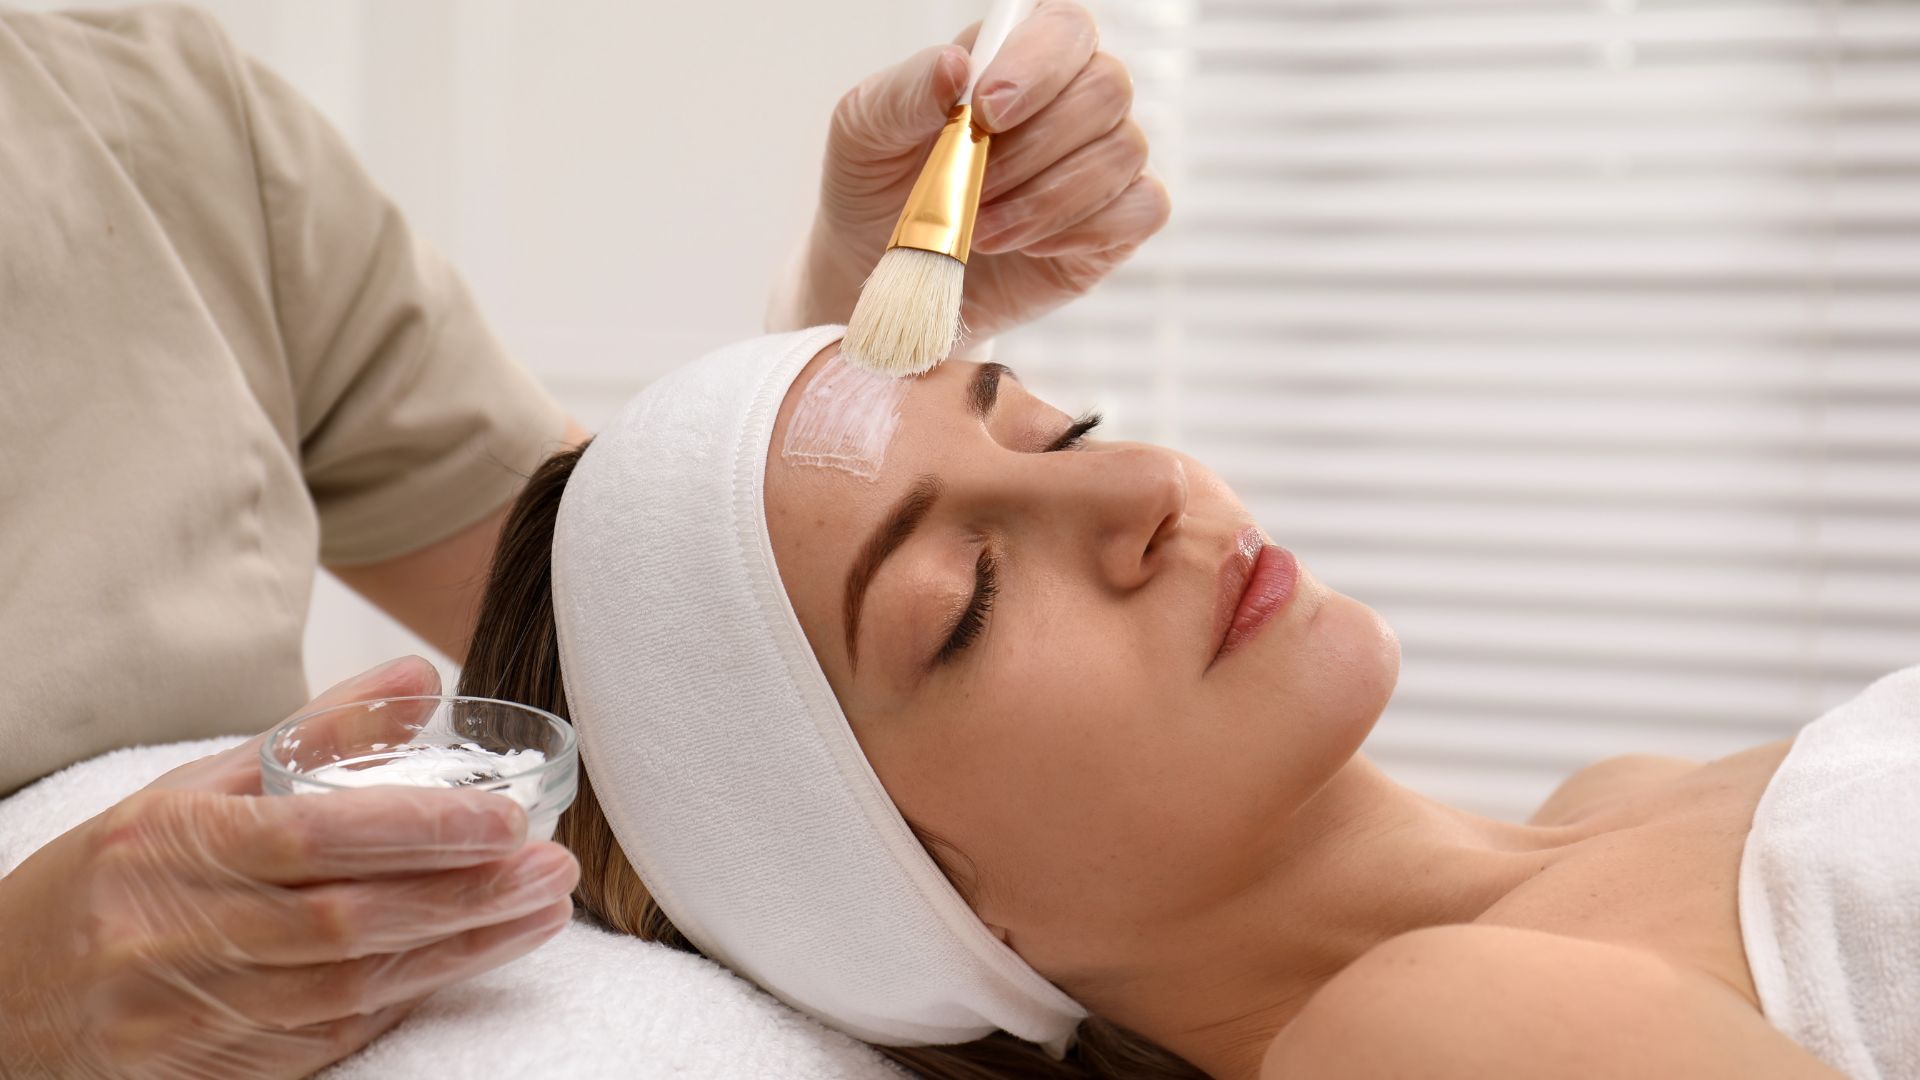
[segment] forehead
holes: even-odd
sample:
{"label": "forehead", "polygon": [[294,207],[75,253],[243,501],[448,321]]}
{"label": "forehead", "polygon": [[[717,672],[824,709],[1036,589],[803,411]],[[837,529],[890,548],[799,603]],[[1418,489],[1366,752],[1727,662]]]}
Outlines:
{"label": "forehead", "polygon": [[875,477],[868,479],[837,469],[793,462],[780,455],[798,403],[813,379],[839,351],[836,343],[815,356],[789,387],[778,414],[766,458],[765,499],[769,531],[784,585],[818,655],[832,677],[839,649],[822,648],[839,624],[836,608],[854,552],[919,475],[941,473],[944,457],[963,444],[970,430],[978,432],[980,421],[966,406],[968,385],[981,365],[950,360],[912,382],[899,402],[900,421]]}

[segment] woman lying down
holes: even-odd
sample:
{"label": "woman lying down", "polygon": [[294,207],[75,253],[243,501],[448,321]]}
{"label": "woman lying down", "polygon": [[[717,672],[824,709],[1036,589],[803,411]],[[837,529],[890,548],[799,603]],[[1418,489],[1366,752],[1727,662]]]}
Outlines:
{"label": "woman lying down", "polygon": [[994,365],[946,364],[923,379],[877,389],[837,359],[837,327],[730,346],[652,385],[583,451],[554,457],[533,479],[507,525],[462,690],[519,699],[571,717],[587,773],[560,833],[584,867],[576,900],[615,929],[711,956],[792,1005],[930,1077],[1920,1077],[1920,668],[1887,679],[1799,735],[1701,766],[1650,758],[1614,759],[1573,777],[1524,826],[1485,820],[1408,792],[1357,752],[1395,686],[1399,649],[1381,617],[1298,568],[1201,463],[1157,446],[1104,441]]}

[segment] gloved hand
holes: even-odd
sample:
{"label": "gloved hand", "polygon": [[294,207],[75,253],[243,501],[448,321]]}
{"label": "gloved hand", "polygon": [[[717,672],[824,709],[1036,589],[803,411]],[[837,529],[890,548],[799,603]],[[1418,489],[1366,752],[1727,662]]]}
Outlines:
{"label": "gloved hand", "polygon": [[[578,866],[569,853],[550,841],[524,845],[525,812],[511,800],[486,792],[380,789],[294,797],[260,796],[259,739],[182,767],[42,848],[0,881],[0,1072],[12,1076],[215,1077],[301,1077],[370,1042],[432,991],[520,956],[557,932],[569,919]],[[426,661],[408,657],[345,682],[315,700],[311,708],[374,697],[438,693],[438,676]]]}
{"label": "gloved hand", "polygon": [[[1146,169],[1148,141],[1131,117],[1132,77],[1114,56],[1097,51],[1097,29],[1087,9],[1069,0],[1044,0],[1011,33],[977,85],[975,119],[993,135],[965,281],[962,315],[968,340],[980,341],[1045,313],[1091,288],[1164,224],[1171,210],[1167,191]],[[774,313],[772,330],[848,320],[863,281],[878,261],[929,148],[966,82],[974,25],[952,45],[930,48],[861,82],[841,100],[832,117],[819,206],[790,311]]]}

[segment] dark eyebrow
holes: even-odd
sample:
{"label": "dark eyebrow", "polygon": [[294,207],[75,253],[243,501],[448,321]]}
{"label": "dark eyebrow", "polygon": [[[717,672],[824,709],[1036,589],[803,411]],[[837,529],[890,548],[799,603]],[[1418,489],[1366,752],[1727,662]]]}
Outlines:
{"label": "dark eyebrow", "polygon": [[1010,368],[1001,363],[990,362],[980,365],[969,383],[968,401],[971,411],[982,420],[987,419],[996,402],[1001,378],[1013,374]]}
{"label": "dark eyebrow", "polygon": [[844,596],[844,615],[846,643],[850,669],[857,666],[858,625],[865,592],[883,562],[908,539],[933,508],[943,489],[941,481],[933,475],[921,475],[912,485],[861,548],[847,577]]}

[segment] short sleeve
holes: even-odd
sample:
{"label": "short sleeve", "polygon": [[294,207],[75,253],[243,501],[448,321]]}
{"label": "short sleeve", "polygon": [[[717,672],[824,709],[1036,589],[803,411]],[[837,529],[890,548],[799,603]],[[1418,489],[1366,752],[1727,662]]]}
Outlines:
{"label": "short sleeve", "polygon": [[506,354],[451,265],[415,234],[328,122],[282,79],[258,64],[241,58],[236,64],[266,224],[273,302],[293,386],[302,472],[319,514],[321,561],[337,566],[374,562],[416,550],[460,531],[508,502],[541,459],[560,448],[566,415],[529,372]]}

